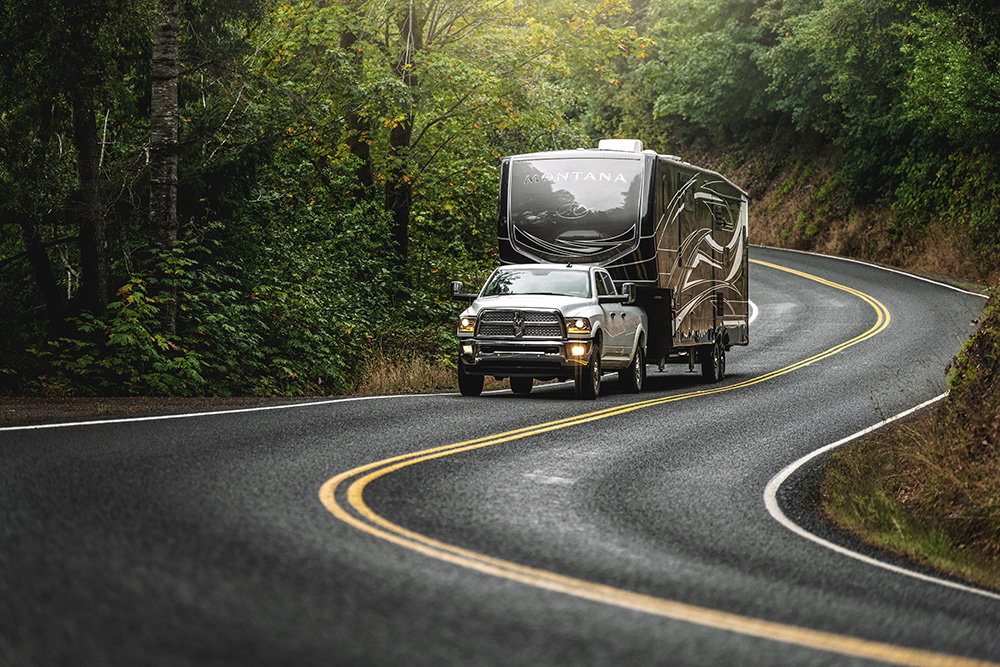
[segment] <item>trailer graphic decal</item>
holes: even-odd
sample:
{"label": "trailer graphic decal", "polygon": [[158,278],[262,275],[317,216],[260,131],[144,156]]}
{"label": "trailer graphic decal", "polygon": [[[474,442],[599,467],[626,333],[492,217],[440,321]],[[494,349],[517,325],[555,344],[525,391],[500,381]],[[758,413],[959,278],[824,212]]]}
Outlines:
{"label": "trailer graphic decal", "polygon": [[[663,286],[672,289],[675,293],[688,295],[688,301],[674,313],[673,331],[686,331],[685,321],[700,306],[710,301],[723,289],[745,302],[746,296],[741,292],[739,279],[744,269],[744,246],[748,222],[745,208],[739,207],[736,213],[737,221],[733,222],[733,208],[729,206],[724,195],[712,189],[716,182],[705,183],[698,189],[696,177],[692,176],[675,193],[657,226],[658,252],[674,254],[674,260],[670,270],[662,274]],[[699,227],[688,234],[675,250],[667,239],[666,229],[681,225],[681,217],[685,212],[694,213],[687,208],[686,201],[693,201],[723,212],[721,230],[732,234],[731,240],[724,246],[715,241],[711,228]],[[691,277],[703,263],[719,270],[725,270],[724,263],[713,259],[716,254],[733,257],[727,276],[720,280],[695,279]],[[724,299],[723,306],[726,314],[736,315],[732,299]],[[712,209],[713,220],[720,211]]]}

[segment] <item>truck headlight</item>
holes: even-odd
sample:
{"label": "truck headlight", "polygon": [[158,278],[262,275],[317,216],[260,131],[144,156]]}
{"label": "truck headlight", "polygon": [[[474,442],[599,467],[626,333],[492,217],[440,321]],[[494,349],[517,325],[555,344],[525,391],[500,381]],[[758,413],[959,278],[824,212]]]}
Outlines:
{"label": "truck headlight", "polygon": [[589,334],[591,330],[591,326],[590,321],[586,318],[570,318],[567,322],[567,332],[571,334]]}
{"label": "truck headlight", "polygon": [[581,343],[575,343],[570,345],[569,351],[571,357],[582,357],[586,355],[588,350],[588,345]]}
{"label": "truck headlight", "polygon": [[476,318],[472,316],[468,316],[460,318],[459,322],[458,331],[460,333],[474,333],[475,328]]}

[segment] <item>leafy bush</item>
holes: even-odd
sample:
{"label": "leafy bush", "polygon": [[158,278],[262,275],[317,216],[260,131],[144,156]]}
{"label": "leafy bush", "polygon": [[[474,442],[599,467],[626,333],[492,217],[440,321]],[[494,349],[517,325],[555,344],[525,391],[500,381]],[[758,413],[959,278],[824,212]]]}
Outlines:
{"label": "leafy bush", "polygon": [[61,337],[34,352],[49,364],[50,372],[37,380],[38,385],[48,393],[159,395],[191,396],[199,393],[206,380],[201,376],[202,362],[198,354],[179,345],[161,332],[157,317],[162,300],[148,296],[146,281],[134,279],[119,289],[118,298],[109,305],[107,316],[100,318],[87,314],[72,319],[77,335],[70,337]]}

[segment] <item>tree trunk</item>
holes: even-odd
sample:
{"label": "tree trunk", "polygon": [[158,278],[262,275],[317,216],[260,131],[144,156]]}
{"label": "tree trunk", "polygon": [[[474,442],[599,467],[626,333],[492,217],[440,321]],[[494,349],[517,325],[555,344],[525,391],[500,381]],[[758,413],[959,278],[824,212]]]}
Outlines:
{"label": "tree trunk", "polygon": [[409,162],[409,146],[412,135],[412,126],[413,120],[411,115],[398,123],[390,132],[389,143],[389,164],[384,192],[386,206],[391,216],[391,230],[396,252],[401,265],[405,263],[408,255],[408,226],[412,201],[412,185],[407,173]]}
{"label": "tree trunk", "polygon": [[73,213],[79,224],[79,245],[81,261],[80,302],[82,308],[100,316],[107,310],[108,294],[105,222],[102,208],[99,187],[99,162],[100,158],[96,117],[93,106],[84,99],[81,91],[74,95],[72,115],[74,132],[74,144],[77,151],[77,169],[78,199]]}
{"label": "tree trunk", "polygon": [[[151,247],[164,253],[176,248],[179,228],[177,213],[178,112],[178,87],[179,67],[178,46],[179,0],[158,0],[158,10],[163,21],[153,36],[152,51],[152,75],[150,125],[150,239]],[[165,333],[172,336],[176,331],[176,285],[170,275],[157,275],[162,289],[168,294],[167,301],[161,306],[160,319]]]}
{"label": "tree trunk", "polygon": [[413,190],[409,172],[411,161],[409,153],[414,119],[415,98],[419,82],[412,65],[414,56],[423,46],[423,28],[427,18],[422,15],[422,4],[416,0],[406,0],[397,9],[396,21],[400,36],[400,55],[393,70],[410,91],[411,103],[400,121],[391,129],[389,137],[389,169],[384,191],[386,207],[391,213],[392,233],[400,263],[405,264],[408,253],[408,229]]}
{"label": "tree trunk", "polygon": [[[345,142],[351,154],[359,160],[355,170],[355,176],[362,190],[368,190],[374,183],[371,162],[370,140],[368,124],[357,111],[357,105],[358,101],[354,95],[350,97],[346,120],[347,126]],[[357,33],[350,29],[345,29],[340,36],[340,47],[351,59],[351,74],[355,81],[359,81],[363,74],[363,54],[357,47],[358,37]]]}
{"label": "tree trunk", "polygon": [[21,216],[18,221],[28,261],[34,275],[36,284],[42,294],[45,303],[47,318],[47,330],[50,338],[57,338],[63,330],[65,323],[65,311],[63,294],[56,281],[48,255],[39,235],[37,225],[30,219]]}

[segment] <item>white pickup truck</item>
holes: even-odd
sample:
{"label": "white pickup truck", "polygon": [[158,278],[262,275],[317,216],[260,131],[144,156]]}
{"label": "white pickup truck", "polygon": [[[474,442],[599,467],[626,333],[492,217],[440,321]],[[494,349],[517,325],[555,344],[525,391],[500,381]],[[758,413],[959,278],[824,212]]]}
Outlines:
{"label": "white pickup truck", "polygon": [[494,271],[478,295],[462,293],[462,282],[451,283],[453,299],[472,302],[460,315],[458,329],[459,345],[458,380],[461,393],[466,396],[477,396],[483,391],[484,377],[509,378],[512,391],[517,394],[530,394],[534,379],[574,379],[577,398],[594,399],[599,393],[604,371],[618,370],[621,389],[626,392],[640,392],[645,378],[647,317],[643,309],[634,305],[634,285],[625,284],[620,294],[606,269],[591,265],[533,263],[503,266]]}

